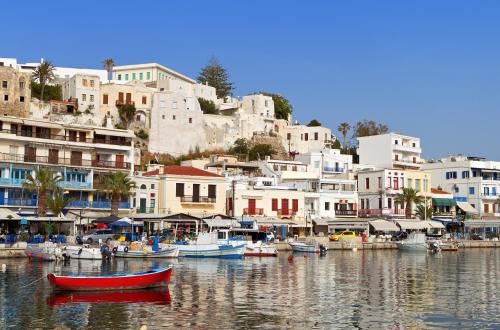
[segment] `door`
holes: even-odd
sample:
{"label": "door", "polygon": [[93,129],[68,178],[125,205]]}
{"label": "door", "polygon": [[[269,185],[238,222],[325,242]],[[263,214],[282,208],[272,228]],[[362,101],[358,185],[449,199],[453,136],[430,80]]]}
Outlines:
{"label": "door", "polygon": [[200,185],[198,184],[193,184],[193,188],[192,201],[195,202],[199,202],[200,200]]}
{"label": "door", "polygon": [[49,155],[48,160],[49,164],[58,164],[58,149],[49,149]]}
{"label": "door", "polygon": [[75,131],[69,131],[68,133],[68,137],[69,141],[71,141],[76,142],[77,140],[77,132]]}
{"label": "door", "polygon": [[282,199],[282,204],[281,202],[282,209],[281,214],[284,215],[289,215],[289,206],[288,199]]}
{"label": "door", "polygon": [[27,162],[36,162],[36,148],[27,146],[25,146],[25,150],[24,161]]}
{"label": "door", "polygon": [[140,204],[139,213],[146,213],[146,202],[147,202],[146,198],[141,198],[140,200]]}
{"label": "door", "polygon": [[126,104],[132,104],[131,97],[131,93],[126,93]]}
{"label": "door", "polygon": [[124,94],[123,92],[119,92],[118,97],[118,102],[116,103],[120,104],[123,104],[124,98]]}
{"label": "door", "polygon": [[124,168],[124,155],[117,155],[115,156],[116,164],[116,168]]}
{"label": "door", "polygon": [[78,151],[72,151],[71,154],[70,164],[76,166],[81,166],[82,164],[82,152]]}
{"label": "door", "polygon": [[248,199],[248,215],[255,215],[256,211],[256,199]]}

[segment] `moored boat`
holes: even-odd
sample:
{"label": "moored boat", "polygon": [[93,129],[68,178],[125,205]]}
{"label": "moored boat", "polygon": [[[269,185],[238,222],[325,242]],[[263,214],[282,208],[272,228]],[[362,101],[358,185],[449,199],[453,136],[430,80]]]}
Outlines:
{"label": "moored boat", "polygon": [[172,272],[172,264],[168,267],[164,268],[160,268],[138,273],[105,275],[94,276],[78,275],[57,275],[52,273],[47,275],[50,284],[56,288],[62,290],[113,290],[136,289],[142,289],[167,285],[170,280]]}
{"label": "moored boat", "polygon": [[57,244],[49,242],[44,242],[46,243],[35,245],[28,245],[25,251],[26,256],[36,259],[44,261],[54,261],[58,260],[63,259],[63,255],[62,250]]}
{"label": "moored boat", "polygon": [[206,233],[199,233],[195,241],[181,243],[177,245],[179,252],[179,257],[196,258],[211,258],[234,259],[239,259],[243,257],[245,245],[244,243],[240,242],[236,244],[218,242],[218,238],[219,232],[217,231]]}
{"label": "moored boat", "polygon": [[[234,229],[230,230],[218,230],[218,244],[229,244],[236,246],[243,244],[245,245],[244,256],[255,257],[272,257],[277,256],[277,251],[276,246],[268,241],[264,241],[266,238],[266,233],[251,229]],[[262,238],[264,239],[257,239]]]}
{"label": "moored boat", "polygon": [[171,245],[161,244],[156,250],[148,246],[140,244],[137,248],[132,249],[127,246],[120,245],[116,247],[112,250],[115,257],[126,258],[177,258],[179,255],[179,248],[175,245]]}
{"label": "moored boat", "polygon": [[428,250],[428,246],[427,239],[425,233],[421,233],[413,232],[409,234],[407,238],[397,243],[400,250],[406,251],[425,252]]}
{"label": "moored boat", "polygon": [[103,256],[100,248],[94,248],[88,245],[85,245],[81,246],[67,246],[63,248],[63,254],[66,254],[69,258],[74,259],[79,259],[98,260],[102,260]]}
{"label": "moored boat", "polygon": [[297,242],[293,242],[289,243],[294,253],[295,252],[314,253],[315,253],[319,252],[319,248],[316,243],[310,242],[301,242],[295,241]]}
{"label": "moored boat", "polygon": [[244,253],[244,256],[267,257],[273,257],[277,256],[278,253],[275,245],[273,244],[264,243],[261,241],[257,241],[259,242],[246,242]]}

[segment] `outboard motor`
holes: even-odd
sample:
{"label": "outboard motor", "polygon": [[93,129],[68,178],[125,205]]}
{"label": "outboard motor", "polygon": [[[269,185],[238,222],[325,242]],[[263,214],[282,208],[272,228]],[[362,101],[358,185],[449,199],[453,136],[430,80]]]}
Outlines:
{"label": "outboard motor", "polygon": [[319,252],[320,256],[326,256],[327,252],[327,248],[322,244],[320,244],[319,247]]}
{"label": "outboard motor", "polygon": [[441,248],[439,243],[437,242],[432,242],[430,245],[431,252],[433,253],[437,253],[441,251]]}
{"label": "outboard motor", "polygon": [[103,244],[100,249],[101,253],[104,258],[109,259],[111,258],[112,254],[108,245],[104,244]]}

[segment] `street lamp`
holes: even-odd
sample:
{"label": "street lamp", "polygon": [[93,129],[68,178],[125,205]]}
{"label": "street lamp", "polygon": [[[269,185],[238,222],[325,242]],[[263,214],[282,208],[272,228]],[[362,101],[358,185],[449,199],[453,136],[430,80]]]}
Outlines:
{"label": "street lamp", "polygon": [[425,174],[424,179],[424,219],[427,220],[427,193],[428,187],[427,174]]}

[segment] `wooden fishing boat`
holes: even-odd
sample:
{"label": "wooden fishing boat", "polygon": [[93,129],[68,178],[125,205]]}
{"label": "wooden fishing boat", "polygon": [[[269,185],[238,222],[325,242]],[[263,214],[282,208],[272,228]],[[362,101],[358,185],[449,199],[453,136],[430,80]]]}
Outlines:
{"label": "wooden fishing boat", "polygon": [[179,248],[175,245],[162,245],[157,250],[153,250],[150,246],[141,246],[140,248],[133,250],[126,246],[121,245],[113,248],[113,253],[115,257],[128,258],[177,258],[179,255]]}
{"label": "wooden fishing boat", "polygon": [[136,289],[142,289],[167,285],[170,280],[172,272],[172,264],[168,267],[155,269],[144,272],[128,274],[120,274],[93,276],[77,275],[62,275],[48,274],[47,277],[51,285],[58,289],[65,290],[113,290]]}
{"label": "wooden fishing boat", "polygon": [[312,242],[291,242],[289,244],[294,252],[314,253],[320,252],[319,248],[316,243]]}
{"label": "wooden fishing boat", "polygon": [[73,292],[61,292],[53,294],[47,298],[47,305],[54,306],[81,303],[134,303],[165,304],[169,304],[171,300],[170,294],[168,289],[158,289],[160,290],[151,289],[149,290],[129,290],[105,292],[105,293],[97,291]]}

